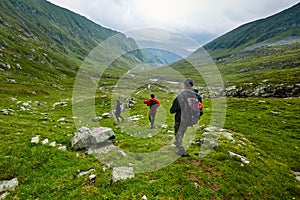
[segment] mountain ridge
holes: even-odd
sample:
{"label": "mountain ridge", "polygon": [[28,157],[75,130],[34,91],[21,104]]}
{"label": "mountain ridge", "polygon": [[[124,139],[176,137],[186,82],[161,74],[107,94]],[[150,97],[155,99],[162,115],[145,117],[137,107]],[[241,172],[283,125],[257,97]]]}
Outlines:
{"label": "mountain ridge", "polygon": [[214,88],[215,92],[208,92],[204,82],[199,75],[189,73],[186,69],[190,67],[188,63],[183,60],[171,64],[171,66],[180,72],[197,80],[199,89],[206,97],[227,95],[229,97],[238,97],[242,98],[249,97],[277,97],[281,98],[292,97],[299,97],[300,93],[300,86],[299,82],[300,72],[300,2],[290,8],[269,17],[245,24],[223,35],[197,50],[192,55],[196,55],[204,50],[206,50],[217,66],[224,83],[224,90],[218,91],[218,87]]}
{"label": "mountain ridge", "polygon": [[299,3],[287,9],[268,17],[244,24],[228,32],[203,46],[203,48],[209,52],[212,57],[216,60],[228,57],[233,54],[245,49],[246,48],[255,45],[257,46],[270,44],[286,39],[294,39],[300,42],[300,3]]}
{"label": "mountain ridge", "polygon": [[[138,48],[134,40],[119,32],[105,28],[93,22],[82,16],[55,5],[45,0],[29,0],[25,1],[19,0],[1,0],[0,3],[0,55],[1,84],[2,89],[6,91],[6,80],[12,79],[16,80],[17,84],[25,83],[37,79],[42,82],[45,81],[47,85],[57,84],[63,79],[75,77],[76,73],[86,56],[99,44],[103,41],[111,37],[118,35],[117,39],[119,42],[119,48],[125,51]],[[136,51],[127,56],[132,57],[131,62],[141,62],[143,56],[141,52]]]}

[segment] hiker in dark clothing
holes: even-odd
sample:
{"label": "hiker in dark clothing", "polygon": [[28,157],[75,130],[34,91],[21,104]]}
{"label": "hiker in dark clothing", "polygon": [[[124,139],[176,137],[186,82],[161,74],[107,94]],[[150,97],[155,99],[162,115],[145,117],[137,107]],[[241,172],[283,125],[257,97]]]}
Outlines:
{"label": "hiker in dark clothing", "polygon": [[160,102],[156,99],[154,94],[151,94],[150,97],[152,97],[148,100],[144,100],[144,104],[145,104],[150,107],[148,114],[148,116],[151,126],[151,128],[154,128],[155,117],[156,115],[157,109],[160,105]]}
{"label": "hiker in dark clothing", "polygon": [[[174,144],[176,145],[177,149],[176,154],[180,155],[184,155],[185,154],[185,150],[183,146],[182,145],[182,140],[186,131],[189,126],[193,125],[198,122],[198,119],[195,119],[195,122],[192,122],[189,115],[192,112],[188,109],[190,109],[187,105],[186,100],[188,97],[197,99],[197,102],[201,102],[202,104],[202,99],[198,92],[196,93],[194,89],[192,88],[194,84],[193,79],[189,78],[184,81],[184,91],[181,92],[174,100],[170,109],[170,113],[173,114],[175,113],[174,131],[175,135],[175,140]],[[197,117],[200,118],[200,108],[198,111],[199,113]]]}
{"label": "hiker in dark clothing", "polygon": [[124,118],[120,115],[122,110],[121,105],[122,107],[122,103],[118,100],[116,101],[117,103],[116,107],[115,111],[116,109],[115,113],[117,121],[119,122],[119,118],[121,118],[123,122],[124,120]]}

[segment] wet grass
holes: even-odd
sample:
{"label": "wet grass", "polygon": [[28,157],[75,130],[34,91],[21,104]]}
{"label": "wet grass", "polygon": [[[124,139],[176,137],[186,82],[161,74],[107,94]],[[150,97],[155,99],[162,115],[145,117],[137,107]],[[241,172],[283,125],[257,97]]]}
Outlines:
{"label": "wet grass", "polygon": [[[200,146],[192,145],[186,150],[191,157],[182,157],[177,159],[163,168],[155,171],[135,174],[135,178],[120,181],[112,184],[112,170],[91,155],[87,155],[85,151],[75,151],[71,149],[70,142],[76,130],[72,113],[71,89],[53,94],[51,89],[46,92],[52,95],[34,95],[20,94],[16,97],[10,94],[1,94],[1,109],[11,109],[15,111],[8,115],[0,114],[0,141],[1,156],[0,176],[1,180],[17,177],[20,184],[15,191],[11,192],[7,199],[140,199],[144,194],[150,199],[291,199],[299,197],[299,183],[292,174],[291,170],[299,170],[299,123],[300,102],[298,98],[284,99],[239,99],[231,98],[227,99],[226,119],[224,128],[233,133],[236,144],[223,137],[219,137],[219,147],[211,152],[204,158],[199,157]],[[143,115],[130,129],[122,128],[122,123],[117,124],[113,118],[103,119],[99,125],[110,127],[115,131],[116,137],[113,142],[122,149],[129,152],[144,153],[151,152],[171,143],[173,139],[172,133],[167,133],[173,129],[173,116],[168,113],[166,119],[158,117],[156,123],[156,133],[151,137],[147,137],[151,131],[146,114],[148,108],[142,103],[142,99],[148,98],[148,90],[136,97],[138,102],[130,109],[131,115]],[[210,124],[210,115],[211,107],[209,99],[204,99],[205,107],[205,114],[200,122],[201,127],[197,131],[196,138],[201,138],[204,126]],[[109,99],[99,97],[96,102],[98,115],[110,111],[111,107]],[[50,142],[56,141],[57,147],[52,147],[40,143],[35,145],[30,143],[31,137],[40,135],[41,140],[48,138]],[[88,176],[78,177],[78,171],[84,171],[92,168],[96,169],[93,173],[97,176],[95,182],[89,182]],[[166,110],[170,107],[172,100],[167,94],[158,92],[157,96]],[[238,159],[228,156],[228,151],[233,151],[250,159],[250,165],[242,164]],[[19,110],[23,103],[29,101],[30,109],[25,111]],[[56,149],[59,144],[67,146],[67,152]],[[143,135],[135,136],[134,125],[139,132],[142,126]],[[53,107],[54,102],[67,101],[66,106],[58,105]],[[168,128],[160,128],[164,123]]]}
{"label": "wet grass", "polygon": [[[29,63],[23,59],[11,61],[13,67],[19,62],[23,68],[0,71],[0,110],[7,110],[8,114],[0,111],[0,181],[17,177],[19,182],[17,189],[11,192],[7,199],[141,199],[144,194],[150,199],[297,199],[300,195],[300,185],[291,171],[300,171],[299,152],[299,128],[300,98],[281,99],[271,98],[226,98],[226,115],[224,128],[234,135],[235,143],[222,136],[218,137],[218,148],[211,151],[204,157],[199,156],[200,146],[193,144],[186,150],[190,157],[181,157],[169,163],[165,160],[159,160],[158,153],[144,160],[138,158],[126,158],[131,162],[151,166],[151,161],[156,160],[157,165],[167,163],[164,167],[142,173],[137,173],[134,178],[112,183],[112,169],[92,155],[88,155],[86,150],[76,151],[71,148],[70,141],[77,130],[72,110],[72,96],[75,70],[71,70],[74,64],[58,56],[55,60],[55,67],[34,68],[41,63]],[[132,83],[129,77],[122,93],[136,99],[137,104],[122,114],[127,120],[123,123],[116,123],[115,118],[108,118],[91,124],[98,126],[112,127],[117,137],[112,142],[125,152],[142,153],[149,153],[167,149],[173,140],[173,116],[168,111],[176,94],[161,85],[153,85],[150,89],[146,83],[131,91],[126,87]],[[233,82],[237,84],[247,82],[258,83],[266,79],[275,83],[287,82],[294,84],[299,82],[298,47],[265,57],[253,56],[217,64],[225,82]],[[115,84],[125,71],[110,69],[103,74],[95,95],[95,112],[97,116],[110,112],[114,105],[113,92]],[[154,93],[161,103],[157,116],[155,130],[151,129],[147,116],[148,109],[143,100],[149,98],[149,93]],[[204,98],[204,115],[201,119],[193,141],[201,137],[205,127],[210,126],[212,119],[212,100]],[[199,85],[205,86],[200,77],[194,77],[194,71],[187,70],[184,65],[175,67],[179,74],[194,78]],[[56,141],[56,148],[46,144],[31,144],[31,138],[40,135],[40,141],[48,138],[50,143]],[[79,171],[86,171],[92,168],[96,177],[95,181],[90,181],[87,176],[78,177]],[[244,164],[238,159],[228,155],[229,150],[249,158],[250,164]],[[241,69],[255,67],[264,63],[266,69],[239,73]],[[281,59],[283,63],[284,69],[275,68]],[[138,116],[138,120],[133,122],[128,119],[133,116]],[[66,151],[58,150],[59,145],[67,147]],[[89,118],[79,124],[89,123],[93,119]],[[16,83],[9,83],[8,79],[15,79]],[[281,56],[287,51],[288,56]],[[62,65],[60,72],[56,69]],[[121,163],[127,161],[122,157]]]}

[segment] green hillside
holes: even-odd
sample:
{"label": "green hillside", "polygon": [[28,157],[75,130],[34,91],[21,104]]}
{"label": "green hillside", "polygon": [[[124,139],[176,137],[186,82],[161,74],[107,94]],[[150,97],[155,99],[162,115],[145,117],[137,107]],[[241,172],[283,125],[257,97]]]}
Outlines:
{"label": "green hillside", "polygon": [[[84,17],[54,5],[44,0],[2,0],[0,3],[0,39],[1,49],[0,66],[1,70],[0,77],[0,91],[7,93],[17,93],[23,90],[32,90],[33,85],[43,86],[43,90],[51,89],[53,85],[64,88],[63,84],[70,84],[75,76],[77,71],[85,57],[101,42],[108,38],[118,34],[119,39],[120,49],[135,49],[136,45],[134,41],[123,34],[117,32],[103,27],[92,22]],[[138,62],[143,56],[137,51],[131,55],[135,58],[133,62]],[[13,82],[13,90],[7,88],[7,83],[11,84]]]}
{"label": "green hillside", "polygon": [[267,18],[248,23],[241,26],[227,33],[207,44],[204,47],[210,54],[215,60],[217,60],[231,56],[233,54],[249,49],[253,49],[261,46],[274,44],[279,42],[283,43],[296,41],[300,41],[300,2],[292,7],[274,15]]}
{"label": "green hillside", "polygon": [[[64,50],[62,52],[72,52],[82,60],[86,54],[100,42],[118,33],[117,32],[100,26],[100,25],[94,23],[84,17],[54,5],[44,0],[31,0],[25,1],[17,0],[13,1],[9,0],[3,0],[0,5],[1,7],[1,24],[2,26],[1,31],[5,32],[10,31],[17,34],[14,36],[23,37],[19,39],[37,40],[41,42],[41,46],[48,46],[54,49]],[[9,37],[4,34],[0,34],[7,37]]]}
{"label": "green hillside", "polygon": [[[109,63],[103,74],[98,73],[98,67],[110,60],[114,47],[104,51],[100,48],[102,63],[87,57],[97,44],[118,33],[100,26],[79,15],[53,5],[44,0],[0,0],[0,7],[0,199],[63,199],[87,200],[94,199],[164,199],[206,199],[281,199],[285,200],[298,199],[300,195],[300,185],[299,178],[300,168],[299,151],[300,109],[299,90],[295,90],[299,84],[299,43],[295,42],[254,48],[245,44],[244,48],[251,47],[248,51],[238,51],[228,58],[226,53],[216,64],[226,87],[237,87],[225,98],[211,98],[207,92],[206,84],[187,60],[181,60],[169,66],[153,67],[142,65],[143,56],[139,50],[118,58]],[[181,77],[193,77],[203,97],[204,114],[197,125],[188,129],[183,142],[186,147],[187,156],[175,157],[174,138],[174,116],[168,112],[177,93],[169,86],[183,81],[174,79],[174,68]],[[115,136],[95,145],[100,148],[104,146],[104,153],[89,154],[90,148],[75,150],[70,143],[81,126],[88,128],[110,127]],[[155,128],[151,130],[148,118],[149,108],[142,102],[154,92],[161,104],[156,115]],[[136,47],[133,40],[121,33],[116,41],[109,41],[125,52]],[[114,166],[133,168],[134,176],[125,180],[115,181]],[[113,114],[116,97],[127,107],[121,114],[126,121],[118,123]],[[274,93],[264,90],[256,96],[246,95],[257,87],[269,88],[268,85],[281,86]],[[171,83],[168,86],[151,81],[151,75],[164,78]],[[147,61],[155,62],[164,56],[161,52],[153,58],[146,56]],[[274,98],[273,94],[287,94],[289,98]],[[107,153],[106,143],[117,148]],[[5,183],[14,179],[15,186],[9,186]],[[216,122],[225,126],[215,128]],[[95,116],[86,114],[92,110]]]}
{"label": "green hillside", "polygon": [[[223,80],[225,89],[225,95],[233,97],[299,97],[300,95],[300,38],[300,3],[290,8],[267,18],[258,20],[241,26],[223,35],[209,43],[194,53],[195,55],[204,50],[206,50],[217,65]],[[191,64],[185,61],[178,61],[171,65],[180,72],[192,77],[194,73],[186,70],[190,68]],[[196,76],[200,83],[201,89],[205,95],[209,95],[204,80]]]}

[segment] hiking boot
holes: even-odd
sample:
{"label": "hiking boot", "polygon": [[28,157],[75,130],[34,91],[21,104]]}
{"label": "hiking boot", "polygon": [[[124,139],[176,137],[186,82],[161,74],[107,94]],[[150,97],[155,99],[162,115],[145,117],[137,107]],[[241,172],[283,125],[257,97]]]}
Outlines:
{"label": "hiking boot", "polygon": [[184,148],[180,148],[176,150],[176,154],[181,156],[185,155],[186,152],[185,152]]}
{"label": "hiking boot", "polygon": [[173,144],[177,147],[180,148],[181,145],[175,140]]}

